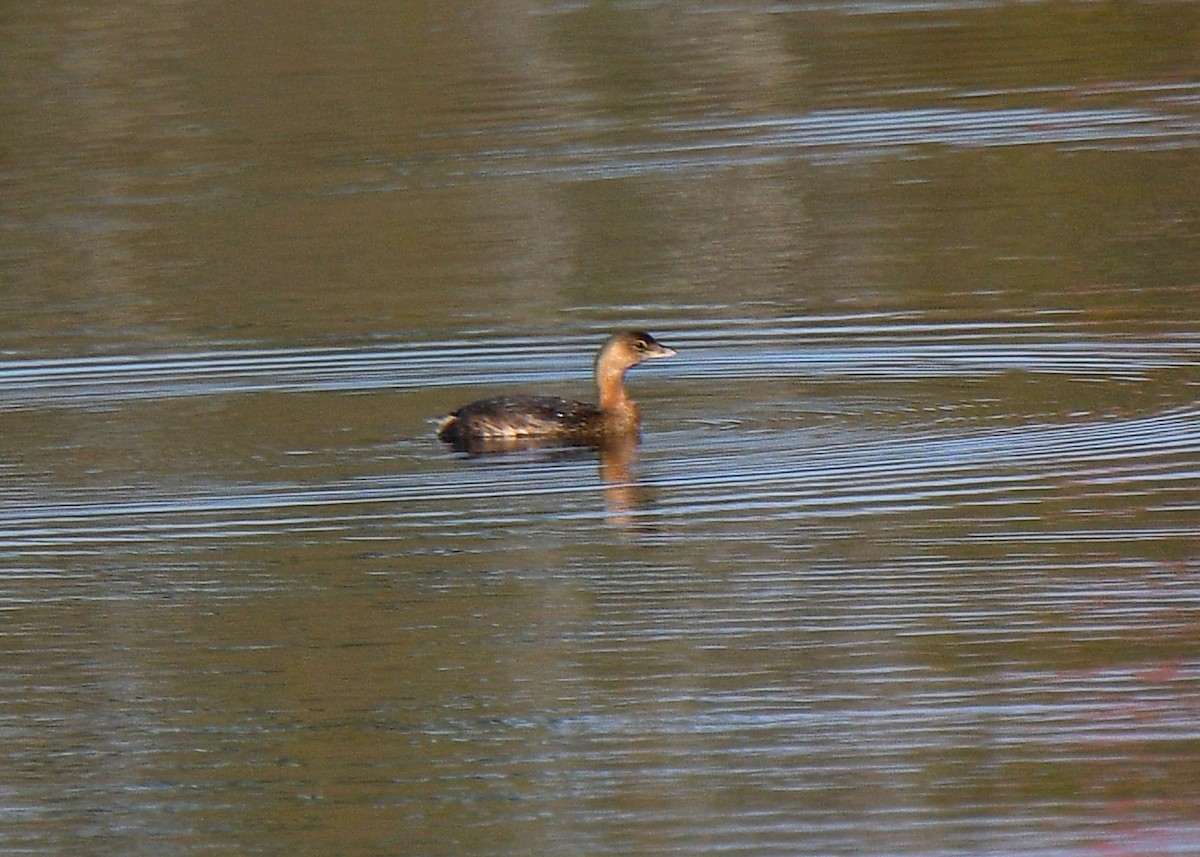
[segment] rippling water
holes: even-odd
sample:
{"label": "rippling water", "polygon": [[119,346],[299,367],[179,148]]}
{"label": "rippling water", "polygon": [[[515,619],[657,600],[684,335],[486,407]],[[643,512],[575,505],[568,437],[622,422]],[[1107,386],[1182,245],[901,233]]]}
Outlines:
{"label": "rippling water", "polygon": [[[726,170],[799,158],[822,160],[894,155],[898,149],[936,145],[976,148],[1055,144],[1067,149],[1152,148],[1194,147],[1200,135],[1200,121],[1189,112],[1177,113],[1114,109],[1075,110],[965,109],[865,111],[849,110],[817,111],[801,116],[666,124],[641,130],[656,140],[649,144],[598,147],[586,144],[493,150],[478,156],[480,173],[488,177],[532,175],[570,180],[609,178],[715,169]],[[1163,87],[1164,93],[1194,102],[1200,98],[1200,87],[1191,84]],[[546,138],[551,131],[571,136],[573,128],[546,129],[512,129],[517,138]],[[421,182],[429,179],[420,166],[406,165],[405,174]]]}
{"label": "rippling water", "polygon": [[[1137,383],[1196,377],[1198,342],[1186,334],[1145,341],[1067,340],[1000,328],[842,323],[722,335],[720,345],[703,333],[676,337],[683,358],[653,377],[667,402],[648,408],[649,437],[641,464],[658,498],[640,508],[625,509],[658,543],[720,533],[723,539],[759,540],[767,530],[786,542],[880,516],[920,515],[923,528],[945,516],[977,515],[973,532],[938,540],[1017,543],[1148,540],[1174,546],[1185,559],[1196,525],[1196,464],[1200,438],[1194,402],[1135,413],[1110,406],[1021,416],[1003,396],[1004,387],[1035,385],[1039,376],[1066,375],[1069,384]],[[272,481],[154,489],[115,486],[74,490],[58,485],[39,502],[36,484],[0,505],[0,546],[37,552],[60,548],[101,552],[107,544],[146,543],[160,550],[218,539],[325,538],[333,531],[352,539],[403,538],[409,526],[453,544],[518,525],[553,531],[606,513],[589,454],[532,453],[465,467],[438,447],[427,425],[369,451],[378,472],[313,481],[311,460],[331,451],[296,453],[301,466],[275,462]],[[557,344],[500,342],[467,347],[451,344],[296,352],[238,352],[83,360],[10,362],[0,367],[8,409],[113,409],[152,399],[274,392],[434,388],[452,393],[441,379],[448,366],[459,367],[451,382],[485,384],[497,380],[506,362],[562,365],[561,372],[512,373],[506,380],[562,386],[587,375]],[[966,401],[899,400],[870,392],[879,385],[904,386],[933,379],[963,379],[977,387]],[[723,411],[712,407],[721,385],[760,383],[771,386]],[[1065,529],[1039,533],[1037,523],[1050,502],[1075,506]],[[815,385],[808,401],[779,394],[788,383]],[[854,344],[831,345],[830,331],[854,329]],[[1103,516],[1113,507],[1124,510],[1125,527]],[[398,458],[419,458],[423,465],[396,468]],[[1001,523],[1015,532],[993,533]]]}
{"label": "rippling water", "polygon": [[[590,334],[522,339],[488,336],[448,341],[4,361],[0,405],[10,421],[55,416],[43,430],[43,454],[72,459],[84,425],[132,429],[176,415],[210,427],[268,407],[294,416],[292,400],[327,430],[325,446],[268,449],[289,432],[253,433],[208,476],[103,479],[42,477],[31,445],[24,478],[0,504],[0,553],[8,559],[0,607],[9,617],[9,685],[0,704],[19,786],[9,792],[7,841],[17,849],[61,841],[47,815],[92,807],[102,821],[72,835],[122,849],[153,841],[198,848],[275,793],[290,814],[254,836],[238,821],[238,841],[266,851],[302,836],[326,804],[372,807],[371,816],[400,812],[416,830],[447,831],[440,814],[507,837],[487,853],[518,851],[525,837],[649,853],[897,850],[908,853],[1077,852],[1110,847],[1185,854],[1200,831],[1177,807],[1194,791],[1200,675],[1193,653],[1200,601],[1195,554],[1200,502],[1200,413],[1192,399],[1200,344],[1190,331],[1119,337],[1062,322],[941,323],[876,316],[723,322],[661,331],[681,354],[632,375],[647,417],[641,452],[615,479],[593,452],[548,450],[474,459],[451,453],[433,439],[433,418],[471,391],[516,384],[587,389]],[[185,814],[178,831],[152,820],[163,803]],[[457,853],[456,838],[420,841],[420,853]],[[409,846],[380,832],[348,850]],[[49,757],[35,755],[37,728],[55,729]],[[186,474],[201,466],[190,451],[176,448]],[[34,782],[76,781],[64,796]],[[320,822],[323,834],[345,840],[343,825]],[[171,456],[170,434],[146,453]]]}
{"label": "rippling water", "polygon": [[[0,438],[0,852],[15,854],[1013,854],[1193,854],[1200,839],[1200,404],[1200,218],[1193,181],[1200,145],[1193,3],[1099,7],[1028,3],[517,4],[464,15],[442,4],[253,4],[238,9],[155,2],[14,5],[0,22],[8,53],[0,102]],[[640,447],[461,456],[435,440],[438,417],[469,399],[517,389],[590,396],[592,351],[614,327],[646,327],[680,353],[630,373],[646,428]]]}

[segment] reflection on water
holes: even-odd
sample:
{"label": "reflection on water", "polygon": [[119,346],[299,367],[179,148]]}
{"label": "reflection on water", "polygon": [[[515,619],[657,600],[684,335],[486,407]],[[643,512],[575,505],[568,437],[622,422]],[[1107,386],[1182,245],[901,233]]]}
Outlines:
{"label": "reflection on water", "polygon": [[[573,179],[616,178],[654,173],[737,168],[802,158],[842,160],[896,154],[897,149],[938,144],[971,148],[1055,144],[1072,149],[1193,145],[1200,134],[1200,118],[1186,114],[1144,113],[1132,110],[945,110],[819,111],[798,117],[675,123],[649,130],[654,143],[605,147],[577,145],[531,152],[526,148],[488,152],[485,174],[495,176],[537,175]],[[1200,86],[1184,85],[1186,97],[1200,98]]]}
{"label": "reflection on water", "polygon": [[[0,852],[51,854],[1010,854],[1191,854],[1200,836],[1200,590],[1196,151],[1200,150],[1194,4],[780,3],[512,3],[464,15],[448,4],[17,3],[0,16],[5,81],[0,98],[0,720]],[[644,418],[641,445],[466,457],[436,441],[436,418],[466,399],[514,390],[587,392],[596,338],[626,324],[661,331],[681,355],[630,381]]]}
{"label": "reflection on water", "polygon": [[[1188,332],[1118,337],[1067,324],[942,324],[876,316],[752,324],[741,318],[673,332],[682,357],[633,382],[643,396],[644,443],[600,450],[530,450],[496,457],[453,454],[434,438],[435,417],[470,388],[589,384],[588,337],[509,339],[46,360],[7,360],[0,368],[5,419],[41,427],[23,446],[23,483],[0,504],[1,606],[9,616],[7,684],[0,701],[18,776],[4,837],[23,848],[63,842],[58,825],[38,813],[106,812],[111,824],[70,828],[73,837],[115,848],[170,838],[187,851],[233,840],[257,851],[319,839],[366,853],[391,839],[392,812],[431,838],[426,853],[496,850],[451,830],[495,831],[506,853],[535,838],[545,849],[591,840],[601,852],[693,853],[699,850],[932,853],[928,832],[957,853],[1107,847],[1185,853],[1195,838],[1198,667],[1192,654],[1200,616],[1195,561],[1200,420],[1192,394],[1200,348]],[[139,428],[138,460],[160,462],[145,485],[89,472],[87,435],[110,423]],[[195,449],[139,426],[159,419],[186,426]],[[348,805],[385,820],[364,834],[341,821]],[[178,827],[157,821],[164,804],[182,814]],[[84,783],[64,795],[43,783]]]}
{"label": "reflection on water", "polygon": [[638,519],[635,513],[643,512],[649,507],[652,496],[646,486],[636,481],[634,469],[638,445],[635,438],[623,437],[602,446],[599,451],[600,456],[599,475],[604,487],[605,503],[610,522],[624,529],[631,528]]}
{"label": "reflection on water", "polygon": [[[1140,382],[1187,373],[1196,367],[1200,338],[1185,319],[1166,318],[1140,336],[1136,324],[1114,336],[1109,326],[1067,316],[1051,321],[970,323],[916,320],[904,313],[828,318],[723,319],[692,323],[664,315],[658,326],[670,326],[690,350],[684,363],[667,368],[667,377],[754,381],[787,379],[915,381],[936,377],[987,378],[1014,371],[1061,377],[1083,382],[1119,381]],[[560,385],[591,373],[589,348],[596,335],[549,332],[517,339],[489,336],[486,341],[398,342],[360,346],[211,351],[0,361],[0,410],[63,407],[101,407],[110,402],[277,391],[298,393],[430,390],[454,385],[476,387],[495,384]],[[439,406],[445,411],[454,401],[443,400]]]}
{"label": "reflection on water", "polygon": [[[409,413],[412,433],[366,452],[375,462],[360,476],[339,475],[345,464],[317,450],[272,458],[269,483],[242,482],[229,473],[226,484],[155,491],[115,485],[103,492],[59,488],[39,501],[36,481],[2,507],[8,547],[117,539],[241,538],[254,534],[351,530],[368,517],[391,530],[422,521],[452,539],[518,523],[543,527],[600,513],[587,499],[600,490],[612,512],[672,520],[668,533],[738,522],[796,521],[994,507],[988,521],[1026,521],[1025,506],[1044,510],[1054,497],[1067,495],[1081,525],[1106,506],[1147,490],[1159,499],[1126,522],[1151,514],[1160,521],[1155,538],[1188,540],[1192,530],[1194,463],[1200,444],[1195,405],[1186,399],[1199,352],[1190,339],[1078,343],[1066,341],[983,343],[951,351],[942,345],[920,345],[925,333],[897,327],[879,338],[892,344],[848,346],[784,342],[758,333],[711,348],[698,336],[646,405],[646,460],[655,488],[667,491],[658,505],[639,502],[637,438],[596,449],[546,449],[529,442],[487,448],[512,454],[454,465],[456,457],[435,440],[431,414]],[[190,399],[308,385],[351,392],[374,386],[379,353],[339,351],[321,370],[306,361],[288,382],[273,355],[203,358],[216,369],[200,380],[188,360],[168,373],[156,357],[139,369],[130,357],[123,387],[87,381],[89,360],[65,374],[62,362],[11,362],[0,367],[10,410],[79,409],[85,419],[145,397]],[[422,349],[409,367],[390,349],[384,352],[398,386],[427,375],[422,367],[478,360],[473,379],[511,345],[472,348],[475,357]],[[1182,397],[1142,413],[1088,396],[1092,385],[1106,376],[1109,384],[1154,385],[1160,396],[1175,387]],[[970,385],[967,399],[923,402],[914,392],[901,404],[885,389],[957,378]],[[541,497],[575,498],[580,505],[520,510],[513,501]],[[1098,517],[1099,537],[1116,540],[1145,536]],[[1036,378],[1066,376],[1039,405]],[[420,457],[424,466],[410,470],[386,465],[399,455]],[[474,504],[466,521],[437,506]],[[787,384],[809,384],[805,402],[792,401]],[[727,383],[749,392],[748,397],[721,392]],[[1030,411],[1013,414],[1014,395]],[[1022,528],[1013,538],[1037,540]],[[439,379],[425,385],[447,391]]]}
{"label": "reflection on water", "polygon": [[454,444],[458,451],[470,456],[514,455],[522,453],[538,453],[534,460],[549,465],[566,460],[597,460],[598,476],[603,487],[605,509],[610,522],[623,529],[633,526],[636,520],[634,513],[646,510],[651,502],[648,487],[636,480],[635,469],[639,439],[636,435],[619,435],[600,442],[564,447],[555,439],[528,437],[518,439],[474,438],[463,444]]}

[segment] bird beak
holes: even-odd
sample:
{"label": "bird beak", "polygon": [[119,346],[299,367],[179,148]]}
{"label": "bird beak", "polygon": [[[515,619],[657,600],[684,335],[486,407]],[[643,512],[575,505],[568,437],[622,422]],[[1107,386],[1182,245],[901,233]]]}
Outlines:
{"label": "bird beak", "polygon": [[656,343],[656,350],[647,354],[647,357],[652,358],[665,358],[674,356],[678,353],[672,348],[665,346],[660,343]]}

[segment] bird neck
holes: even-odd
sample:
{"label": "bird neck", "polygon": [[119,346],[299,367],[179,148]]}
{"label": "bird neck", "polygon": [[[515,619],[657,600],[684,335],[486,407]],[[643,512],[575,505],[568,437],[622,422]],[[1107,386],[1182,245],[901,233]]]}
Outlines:
{"label": "bird neck", "polygon": [[636,420],[636,407],[628,395],[624,383],[624,378],[627,367],[609,364],[602,360],[596,364],[595,377],[598,394],[598,403],[601,410],[610,413],[625,415],[632,414]]}
{"label": "bird neck", "polygon": [[627,409],[632,403],[627,394],[624,383],[624,372],[619,370],[612,370],[604,371],[598,368],[596,380],[598,393],[599,407],[606,411],[619,411]]}

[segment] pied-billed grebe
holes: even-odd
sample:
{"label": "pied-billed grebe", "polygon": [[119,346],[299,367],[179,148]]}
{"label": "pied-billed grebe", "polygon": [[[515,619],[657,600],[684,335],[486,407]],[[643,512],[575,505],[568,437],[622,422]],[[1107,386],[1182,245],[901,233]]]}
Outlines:
{"label": "pied-billed grebe", "polygon": [[548,396],[506,396],[476,401],[461,408],[445,418],[438,429],[438,438],[460,449],[479,450],[530,441],[571,445],[597,444],[616,437],[636,436],[639,428],[638,406],[629,398],[624,385],[624,376],[627,370],[647,359],[673,356],[677,352],[659,343],[644,330],[616,333],[608,339],[598,353],[594,367],[598,398],[597,405]]}

